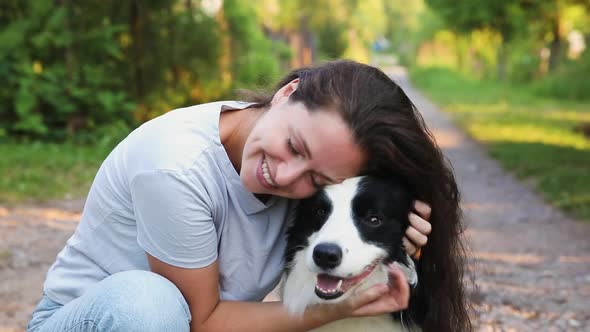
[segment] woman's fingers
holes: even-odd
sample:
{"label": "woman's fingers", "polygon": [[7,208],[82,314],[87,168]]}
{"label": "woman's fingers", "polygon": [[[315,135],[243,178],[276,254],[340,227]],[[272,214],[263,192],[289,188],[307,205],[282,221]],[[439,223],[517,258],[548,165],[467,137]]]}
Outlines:
{"label": "woman's fingers", "polygon": [[430,222],[429,222],[418,215],[410,212],[409,217],[410,225],[420,232],[421,233],[425,235],[429,235],[432,229]]}
{"label": "woman's fingers", "polygon": [[428,240],[427,236],[420,232],[415,228],[411,226],[409,227],[408,227],[406,231],[406,235],[411,242],[417,247],[422,247],[426,244]]}
{"label": "woman's fingers", "polygon": [[[373,316],[398,311],[407,308],[409,299],[409,286],[402,271],[394,263],[394,266],[390,266],[390,286],[386,288],[386,292],[370,301],[353,311],[353,316]],[[375,296],[374,292],[371,296]],[[365,299],[369,299],[368,295]],[[370,289],[365,292],[368,292],[372,289]]]}
{"label": "woman's fingers", "polygon": [[417,248],[407,237],[404,237],[402,241],[403,241],[403,245],[406,252],[409,256],[414,256],[416,253],[418,249]]}
{"label": "woman's fingers", "polygon": [[431,215],[431,210],[430,206],[423,202],[419,201],[415,201],[414,206],[415,209],[418,214],[411,212],[409,214],[409,220],[410,224],[406,231],[406,236],[403,240],[404,247],[410,256],[414,256],[419,250],[422,247],[428,242],[428,235],[431,233],[432,227],[428,220]]}
{"label": "woman's fingers", "polygon": [[[378,300],[382,296],[390,290],[386,284],[377,284],[362,292],[355,294],[348,299],[345,303],[347,304],[349,314],[345,316],[350,316],[352,312],[352,316],[357,316],[356,312],[362,308],[363,308]],[[360,313],[359,316],[363,316]]]}
{"label": "woman's fingers", "polygon": [[389,265],[390,281],[390,294],[394,297],[401,307],[400,309],[406,309],[409,303],[410,289],[409,284],[404,273],[399,267],[398,262]]}
{"label": "woman's fingers", "polygon": [[414,203],[414,208],[419,215],[426,220],[429,220],[431,216],[431,207],[427,204],[421,201],[417,200]]}

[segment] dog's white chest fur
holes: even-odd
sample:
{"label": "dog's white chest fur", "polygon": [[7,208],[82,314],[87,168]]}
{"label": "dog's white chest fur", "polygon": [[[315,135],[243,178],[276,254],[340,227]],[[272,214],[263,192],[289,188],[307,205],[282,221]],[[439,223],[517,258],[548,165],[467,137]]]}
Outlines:
{"label": "dog's white chest fur", "polygon": [[[305,251],[300,251],[295,256],[295,262],[290,277],[286,279],[282,290],[283,300],[290,312],[296,315],[302,314],[306,307],[311,304],[326,303],[325,301],[320,300],[314,295],[315,275],[310,273],[305,264],[303,264]],[[371,317],[363,317],[342,319],[328,324],[313,330],[315,332],[361,332],[365,331],[370,332],[387,332],[408,331],[403,329],[399,321],[395,321],[389,313],[381,316]],[[366,279],[364,284],[360,285],[355,291],[363,291],[375,284],[387,282],[387,272],[380,266]]]}

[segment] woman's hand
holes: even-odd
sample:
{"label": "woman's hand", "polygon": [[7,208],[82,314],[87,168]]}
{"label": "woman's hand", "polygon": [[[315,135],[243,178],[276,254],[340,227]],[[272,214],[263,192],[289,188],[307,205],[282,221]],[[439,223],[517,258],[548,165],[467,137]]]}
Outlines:
{"label": "woman's hand", "polygon": [[429,221],[431,214],[431,207],[422,201],[415,201],[414,208],[418,214],[411,212],[409,216],[410,225],[406,231],[406,235],[403,239],[404,248],[408,254],[413,257],[419,256],[419,250],[427,243],[429,235],[432,229]]}
{"label": "woman's hand", "polygon": [[374,316],[403,310],[408,307],[410,292],[409,285],[404,274],[397,265],[397,263],[394,263],[389,266],[389,271],[390,285],[377,285],[378,288],[375,295],[370,288],[367,292],[371,291],[366,297],[361,297],[365,294],[361,294],[359,301],[360,307],[353,311],[352,316]]}
{"label": "woman's hand", "polygon": [[389,265],[390,285],[384,284],[375,285],[368,289],[353,295],[346,300],[337,304],[327,304],[321,305],[323,309],[331,311],[328,315],[337,319],[350,317],[369,316],[375,316],[403,310],[407,308],[409,300],[410,292],[408,283],[403,273],[396,263]]}

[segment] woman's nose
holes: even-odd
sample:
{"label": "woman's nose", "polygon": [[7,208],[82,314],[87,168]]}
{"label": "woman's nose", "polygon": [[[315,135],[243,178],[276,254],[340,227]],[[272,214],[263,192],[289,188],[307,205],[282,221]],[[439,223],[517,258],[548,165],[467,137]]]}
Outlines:
{"label": "woman's nose", "polygon": [[277,165],[277,169],[275,175],[274,182],[279,186],[287,186],[292,184],[296,181],[302,177],[307,170],[307,163],[305,160],[297,158],[291,158],[290,160],[282,162]]}

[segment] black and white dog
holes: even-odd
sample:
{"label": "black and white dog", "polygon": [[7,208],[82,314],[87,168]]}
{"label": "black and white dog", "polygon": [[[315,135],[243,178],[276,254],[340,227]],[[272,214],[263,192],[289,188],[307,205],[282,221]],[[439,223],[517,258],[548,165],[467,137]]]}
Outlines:
{"label": "black and white dog", "polygon": [[[329,186],[319,191],[312,197],[301,201],[297,208],[295,221],[289,230],[287,240],[285,277],[282,290],[283,302],[292,314],[301,314],[309,304],[340,302],[354,292],[366,289],[375,284],[388,282],[387,264],[398,262],[411,286],[417,286],[418,276],[414,263],[404,250],[402,239],[409,224],[408,215],[414,198],[406,187],[399,179],[365,176],[349,179],[340,184]],[[317,331],[387,331],[420,330],[408,311],[373,317],[350,318],[334,322],[322,327]]]}

